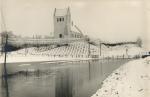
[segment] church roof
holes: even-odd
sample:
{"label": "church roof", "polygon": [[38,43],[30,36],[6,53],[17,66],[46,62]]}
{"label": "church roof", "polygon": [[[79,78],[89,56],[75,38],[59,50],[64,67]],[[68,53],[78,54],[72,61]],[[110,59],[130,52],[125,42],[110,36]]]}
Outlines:
{"label": "church roof", "polygon": [[71,31],[79,33],[79,31],[75,28],[74,24],[72,27],[71,25]]}
{"label": "church roof", "polygon": [[63,16],[67,15],[68,9],[67,8],[65,9],[55,9],[55,11],[54,15],[57,16]]}
{"label": "church roof", "polygon": [[82,34],[75,26],[76,25],[72,25],[71,28],[71,30],[73,33]]}

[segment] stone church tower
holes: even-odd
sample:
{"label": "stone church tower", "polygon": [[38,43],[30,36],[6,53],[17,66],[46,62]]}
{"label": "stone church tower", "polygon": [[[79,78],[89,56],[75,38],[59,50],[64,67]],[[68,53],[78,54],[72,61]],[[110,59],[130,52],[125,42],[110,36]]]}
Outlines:
{"label": "stone church tower", "polygon": [[69,7],[65,9],[56,9],[55,7],[54,16],[54,38],[70,38],[71,34],[71,17],[70,8]]}

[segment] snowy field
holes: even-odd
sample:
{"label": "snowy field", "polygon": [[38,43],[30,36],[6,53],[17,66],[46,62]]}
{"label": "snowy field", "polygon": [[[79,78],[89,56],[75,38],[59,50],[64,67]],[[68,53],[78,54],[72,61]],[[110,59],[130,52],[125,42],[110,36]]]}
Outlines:
{"label": "snowy field", "polygon": [[[7,62],[23,62],[40,61],[49,61],[66,60],[86,60],[91,59],[89,56],[89,44],[85,42],[74,42],[67,46],[63,46],[55,48],[51,48],[50,46],[45,47],[41,47],[37,48],[38,47],[34,47],[23,49],[21,49],[17,51],[7,53]],[[102,59],[105,58],[133,58],[137,56],[140,56],[141,52],[145,51],[142,48],[138,47],[134,44],[127,44],[125,45],[110,47],[103,45],[101,47],[101,57],[100,54],[100,50],[99,46],[90,45],[90,55],[95,55],[99,57],[96,57]],[[4,59],[4,55],[0,56],[0,63],[2,63]]]}
{"label": "snowy field", "polygon": [[150,97],[150,57],[148,57],[148,58],[131,61],[126,64],[125,64],[111,74],[107,79],[103,81],[101,89],[100,89],[91,97]]}

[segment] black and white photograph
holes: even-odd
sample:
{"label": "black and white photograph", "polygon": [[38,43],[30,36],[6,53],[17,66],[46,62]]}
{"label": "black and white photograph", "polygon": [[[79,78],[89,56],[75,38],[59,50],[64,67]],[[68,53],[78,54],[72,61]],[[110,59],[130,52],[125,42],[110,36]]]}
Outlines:
{"label": "black and white photograph", "polygon": [[0,97],[150,97],[150,23],[150,0],[0,0]]}

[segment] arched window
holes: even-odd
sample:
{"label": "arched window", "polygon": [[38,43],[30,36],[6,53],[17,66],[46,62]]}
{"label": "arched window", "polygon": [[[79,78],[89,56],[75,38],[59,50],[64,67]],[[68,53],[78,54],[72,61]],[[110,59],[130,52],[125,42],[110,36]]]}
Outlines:
{"label": "arched window", "polygon": [[62,34],[59,34],[59,38],[62,38],[63,37]]}
{"label": "arched window", "polygon": [[57,18],[57,22],[59,22],[59,18]]}
{"label": "arched window", "polygon": [[62,21],[64,21],[64,18],[62,18]]}
{"label": "arched window", "polygon": [[57,18],[57,22],[65,21],[64,20],[64,18]]}

